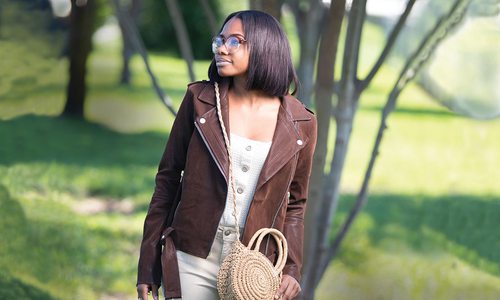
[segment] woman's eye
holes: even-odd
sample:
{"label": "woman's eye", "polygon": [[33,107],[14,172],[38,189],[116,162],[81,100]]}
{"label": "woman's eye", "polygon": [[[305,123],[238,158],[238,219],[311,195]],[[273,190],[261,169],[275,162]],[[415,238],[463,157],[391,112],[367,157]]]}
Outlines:
{"label": "woman's eye", "polygon": [[231,46],[234,47],[239,45],[239,41],[238,39],[234,37],[231,37],[229,38],[227,43]]}
{"label": "woman's eye", "polygon": [[215,40],[215,44],[219,47],[223,45],[224,43],[223,39],[221,38],[216,38]]}

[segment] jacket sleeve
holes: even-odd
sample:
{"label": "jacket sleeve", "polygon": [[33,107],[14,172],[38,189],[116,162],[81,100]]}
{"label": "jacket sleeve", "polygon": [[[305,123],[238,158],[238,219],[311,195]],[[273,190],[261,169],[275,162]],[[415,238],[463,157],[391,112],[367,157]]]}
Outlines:
{"label": "jacket sleeve", "polygon": [[167,144],[161,159],[155,179],[155,187],[144,224],[143,235],[138,266],[138,274],[137,283],[154,284],[160,285],[161,279],[161,246],[160,242],[162,231],[165,229],[167,217],[171,209],[181,178],[181,173],[185,165],[188,146],[194,127],[193,94],[188,88],[177,114],[170,133]]}
{"label": "jacket sleeve", "polygon": [[284,234],[287,239],[288,245],[288,258],[282,273],[292,276],[300,283],[301,277],[301,273],[303,253],[304,227],[304,220],[305,208],[308,195],[309,180],[311,172],[313,156],[316,144],[317,134],[317,121],[313,115],[311,125],[306,128],[306,133],[309,137],[307,144],[300,152],[295,173],[290,186],[290,195],[286,213],[284,228]]}

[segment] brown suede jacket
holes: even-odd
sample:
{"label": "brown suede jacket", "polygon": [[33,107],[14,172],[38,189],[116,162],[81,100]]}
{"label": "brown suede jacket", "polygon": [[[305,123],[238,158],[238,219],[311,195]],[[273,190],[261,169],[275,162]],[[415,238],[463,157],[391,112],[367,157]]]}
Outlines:
{"label": "brown suede jacket", "polygon": [[[145,221],[138,268],[138,283],[165,285],[166,298],[180,298],[181,294],[175,249],[203,258],[207,257],[215,236],[224,209],[228,187],[228,157],[216,111],[214,84],[208,81],[190,83],[173,125],[156,177],[156,185]],[[289,252],[287,262],[283,272],[300,281],[302,261],[304,227],[303,222],[313,155],[317,134],[316,118],[304,105],[291,95],[282,97],[276,126],[270,150],[261,172],[240,240],[246,245],[257,230],[264,227],[272,227],[281,231],[287,239]],[[228,107],[228,97],[229,79],[224,79],[220,84],[220,91],[222,115],[229,136]],[[272,238],[262,245],[260,250],[273,261],[276,255],[276,247]]]}

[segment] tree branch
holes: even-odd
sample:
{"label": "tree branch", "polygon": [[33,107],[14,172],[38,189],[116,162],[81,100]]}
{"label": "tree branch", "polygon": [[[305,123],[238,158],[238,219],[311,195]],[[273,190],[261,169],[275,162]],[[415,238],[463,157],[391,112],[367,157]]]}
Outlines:
{"label": "tree branch", "polygon": [[150,77],[154,89],[162,102],[167,108],[175,117],[176,111],[172,105],[172,101],[168,95],[165,95],[158,82],[153,72],[148,60],[148,55],[142,40],[138,31],[134,23],[130,21],[127,14],[122,11],[120,4],[120,0],[112,0],[113,5],[115,9],[115,13],[120,20],[120,23],[122,23],[125,32],[128,36],[134,47],[139,53],[141,56],[145,65],[147,71]]}
{"label": "tree branch", "polygon": [[349,82],[353,84],[357,78],[357,70],[359,59],[359,54],[362,30],[366,15],[366,4],[367,0],[353,0],[353,2],[349,14],[348,26],[346,36],[345,46],[343,60],[342,76],[341,80]]}
{"label": "tree branch", "polygon": [[167,4],[169,14],[172,20],[177,37],[182,55],[187,64],[189,76],[192,82],[196,80],[195,75],[193,68],[193,64],[194,60],[192,52],[192,48],[190,42],[186,26],[181,12],[178,6],[177,0],[165,0],[166,6]]}
{"label": "tree branch", "polygon": [[398,37],[401,31],[404,26],[409,15],[416,1],[417,0],[409,0],[404,12],[400,17],[398,21],[391,32],[383,50],[381,54],[374,65],[365,79],[361,81],[361,90],[367,88],[377,73],[389,54],[393,48]]}
{"label": "tree branch", "polygon": [[216,36],[218,33],[218,28],[217,23],[213,10],[212,10],[208,1],[209,0],[199,0],[199,1],[201,4],[206,17],[207,17],[208,22],[213,36]]}

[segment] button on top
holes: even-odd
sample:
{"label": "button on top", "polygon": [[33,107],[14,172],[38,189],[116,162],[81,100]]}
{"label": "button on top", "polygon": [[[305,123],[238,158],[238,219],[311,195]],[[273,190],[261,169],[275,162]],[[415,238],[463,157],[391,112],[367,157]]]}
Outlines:
{"label": "button on top", "polygon": [[244,188],[238,187],[237,189],[237,193],[242,194],[244,190],[242,189]]}
{"label": "button on top", "polygon": [[249,146],[246,146],[245,150],[250,151],[251,151],[251,147],[252,149],[251,145],[247,145]]}
{"label": "button on top", "polygon": [[303,141],[299,139],[298,141],[297,139],[297,144],[299,145],[303,145]]}
{"label": "button on top", "polygon": [[246,172],[250,169],[249,168],[247,165],[243,165],[242,167],[242,171],[245,172]]}
{"label": "button on top", "polygon": [[204,118],[200,118],[199,122],[202,124],[204,124],[206,121],[206,119]]}

